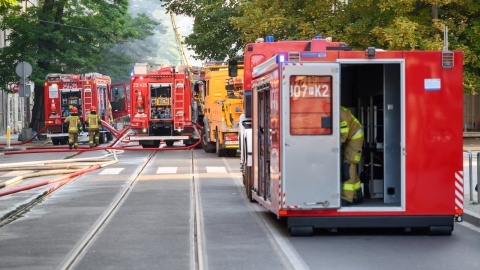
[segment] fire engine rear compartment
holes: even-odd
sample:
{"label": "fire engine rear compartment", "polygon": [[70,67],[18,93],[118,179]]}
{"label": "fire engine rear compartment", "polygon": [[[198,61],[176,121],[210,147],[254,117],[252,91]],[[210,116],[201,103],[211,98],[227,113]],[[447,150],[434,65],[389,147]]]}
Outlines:
{"label": "fire engine rear compartment", "polygon": [[[405,158],[400,148],[405,145],[404,133],[405,128],[404,97],[404,60],[367,61],[356,60],[350,61],[345,60],[339,61],[339,89],[332,88],[332,91],[339,91],[338,104],[333,100],[332,106],[343,106],[349,108],[364,126],[364,142],[362,158],[358,168],[365,200],[362,204],[347,206],[336,206],[334,200],[327,202],[320,201],[309,210],[309,204],[301,204],[288,207],[299,207],[307,212],[295,216],[296,210],[290,210],[286,216],[291,235],[309,234],[313,228],[383,227],[429,228],[431,234],[451,234],[453,227],[453,216],[431,215],[425,216],[408,215],[405,188]],[[261,204],[270,209],[274,208],[269,201],[273,195],[270,189],[272,180],[278,175],[271,174],[270,158],[273,153],[265,153],[269,147],[262,142],[269,143],[266,139],[274,134],[268,134],[270,129],[269,125],[271,116],[269,107],[271,94],[263,94],[262,85],[252,91],[257,91],[259,114],[259,132],[263,134],[259,144],[258,183],[254,183],[254,195]],[[319,179],[307,180],[308,176],[299,174],[294,178],[286,176],[288,168],[302,167],[297,170],[306,172],[313,163],[308,160],[297,161],[302,155],[295,155],[296,149],[283,156],[286,167],[282,168],[282,178],[291,183],[282,182],[282,202],[285,202],[285,193],[288,200],[295,196],[296,189],[306,191],[311,194],[318,184],[299,189],[291,186],[313,183]],[[298,143],[309,138],[298,136]],[[285,150],[292,146],[285,141]],[[285,133],[290,129],[284,128],[284,136],[291,136]],[[292,160],[296,165],[288,167]],[[286,77],[296,73],[280,75]],[[333,117],[333,124],[339,118]],[[285,108],[289,105],[282,103]],[[320,72],[319,75],[327,75]],[[338,193],[342,192],[338,187]],[[339,177],[336,181],[341,182]]]}

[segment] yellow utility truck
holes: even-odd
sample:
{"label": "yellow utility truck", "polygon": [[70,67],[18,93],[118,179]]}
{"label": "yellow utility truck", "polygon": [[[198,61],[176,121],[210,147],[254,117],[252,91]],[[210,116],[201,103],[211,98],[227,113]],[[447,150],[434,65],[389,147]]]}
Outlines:
{"label": "yellow utility truck", "polygon": [[217,156],[221,157],[226,156],[236,156],[239,145],[238,135],[239,129],[238,125],[240,116],[243,112],[243,98],[242,94],[243,84],[243,65],[238,64],[238,76],[234,78],[228,76],[228,62],[206,62],[204,66],[205,78],[203,113],[202,146],[205,151],[209,153],[216,152]]}

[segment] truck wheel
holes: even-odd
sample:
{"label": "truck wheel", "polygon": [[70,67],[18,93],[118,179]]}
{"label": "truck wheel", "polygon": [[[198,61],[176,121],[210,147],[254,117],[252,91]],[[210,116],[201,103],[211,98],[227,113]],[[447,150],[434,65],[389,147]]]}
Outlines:
{"label": "truck wheel", "polygon": [[174,144],[174,140],[166,140],[165,142],[168,147],[172,147]]}
{"label": "truck wheel", "polygon": [[107,132],[107,140],[108,142],[113,140],[113,136],[111,132]]}
{"label": "truck wheel", "polygon": [[202,140],[201,145],[205,152],[210,153],[214,153],[215,151],[215,144],[212,143],[207,141],[207,137],[205,133],[203,128],[201,131]]}
{"label": "truck wheel", "polygon": [[312,236],[313,234],[313,227],[309,226],[293,226],[295,227],[290,227],[290,235],[293,236]]}
{"label": "truck wheel", "polygon": [[106,132],[100,132],[99,139],[99,144],[102,144],[107,143],[107,136]]}
{"label": "truck wheel", "polygon": [[62,137],[64,138],[60,139],[60,144],[63,145],[67,145],[68,143],[68,137]]}
{"label": "truck wheel", "polygon": [[441,235],[445,236],[449,236],[452,234],[453,228],[452,226],[430,226],[429,229],[429,235],[433,235],[437,236]]}
{"label": "truck wheel", "polygon": [[243,177],[246,194],[250,202],[252,202],[254,201],[252,195],[251,176],[251,167],[245,164],[244,167],[244,173]]}
{"label": "truck wheel", "polygon": [[160,140],[143,140],[145,141],[140,141],[140,143],[143,149],[144,148],[158,148],[160,145]]}
{"label": "truck wheel", "polygon": [[216,131],[216,153],[218,157],[225,157],[226,155],[226,149],[221,149],[220,146],[221,148],[219,141],[218,131]]}
{"label": "truck wheel", "polygon": [[51,140],[52,140],[52,144],[55,145],[60,145],[60,139],[52,137]]}
{"label": "truck wheel", "polygon": [[236,157],[237,155],[237,149],[227,149],[227,156],[232,157]]}

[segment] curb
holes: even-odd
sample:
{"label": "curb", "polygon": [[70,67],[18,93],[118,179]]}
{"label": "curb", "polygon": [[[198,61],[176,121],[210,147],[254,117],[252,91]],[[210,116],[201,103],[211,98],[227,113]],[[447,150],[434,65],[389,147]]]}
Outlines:
{"label": "curb", "polygon": [[469,210],[464,209],[464,221],[469,223],[477,227],[480,227],[480,215]]}

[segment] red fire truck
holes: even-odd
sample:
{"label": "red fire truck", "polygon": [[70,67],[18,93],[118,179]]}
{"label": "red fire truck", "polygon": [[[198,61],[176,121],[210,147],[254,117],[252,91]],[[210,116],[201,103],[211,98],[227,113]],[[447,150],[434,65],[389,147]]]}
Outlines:
{"label": "red fire truck", "polygon": [[145,148],[158,148],[163,140],[168,147],[173,146],[174,142],[181,139],[186,146],[192,145],[199,140],[199,136],[192,122],[192,110],[197,111],[197,108],[191,107],[196,105],[193,99],[195,95],[192,91],[191,83],[186,69],[182,69],[178,73],[173,66],[167,66],[153,65],[145,63],[137,63],[134,68],[134,73],[130,80],[131,102],[130,128],[135,132],[135,136],[131,136],[130,140],[138,140],[141,145]]}
{"label": "red fire truck", "polygon": [[[45,111],[45,124],[47,127],[47,136],[50,137],[54,145],[67,144],[68,140],[68,130],[63,124],[64,119],[69,116],[72,108],[77,107],[79,116],[83,123],[92,106],[97,106],[97,112],[106,123],[111,123],[114,119],[128,114],[128,108],[125,83],[117,84],[112,85],[110,77],[99,73],[77,74],[65,74],[53,73],[47,75],[44,83]],[[100,143],[105,143],[112,138],[112,134],[106,128],[101,129]],[[86,132],[79,140],[84,140],[88,136]]]}
{"label": "red fire truck", "polygon": [[[422,228],[433,234],[451,235],[455,220],[461,221],[463,209],[462,104],[462,53],[457,51],[384,51],[370,47],[363,51],[352,51],[343,45],[331,47],[327,39],[318,38],[309,41],[277,42],[248,44],[245,57],[245,82],[251,77],[252,110],[251,135],[251,167],[246,162],[244,178],[247,194],[277,216],[286,219],[291,235],[308,235],[318,228],[330,229],[360,227],[395,227],[411,229]],[[359,165],[365,199],[361,204],[341,206],[341,175],[340,106],[348,107],[363,124],[365,139],[362,159]],[[268,56],[274,46],[284,47],[261,64],[254,64],[251,59]]]}

